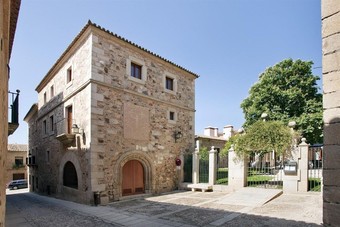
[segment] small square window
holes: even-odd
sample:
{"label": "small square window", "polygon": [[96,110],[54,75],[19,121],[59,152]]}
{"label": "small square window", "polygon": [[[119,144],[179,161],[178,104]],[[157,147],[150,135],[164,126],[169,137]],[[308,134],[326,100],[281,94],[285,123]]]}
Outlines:
{"label": "small square window", "polygon": [[72,80],[72,67],[69,67],[67,70],[67,83],[71,82]]}
{"label": "small square window", "polygon": [[175,112],[171,111],[169,113],[169,120],[170,120],[174,121],[175,119]]}
{"label": "small square window", "polygon": [[142,66],[136,64],[132,62],[131,63],[131,76],[138,79],[142,79]]}
{"label": "small square window", "polygon": [[173,91],[174,89],[174,79],[169,77],[166,77],[166,89],[171,90]]}

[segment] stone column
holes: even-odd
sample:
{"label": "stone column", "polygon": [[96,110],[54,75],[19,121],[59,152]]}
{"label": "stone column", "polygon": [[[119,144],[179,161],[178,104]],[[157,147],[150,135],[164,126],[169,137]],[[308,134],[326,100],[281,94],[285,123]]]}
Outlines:
{"label": "stone column", "polygon": [[340,68],[340,53],[339,49],[340,45],[340,4],[338,0],[321,0],[322,26],[322,43],[323,51],[322,65],[323,75],[323,107],[324,111],[323,115],[324,127],[323,170],[323,221],[325,226],[337,226],[340,222],[340,138]]}
{"label": "stone column", "polygon": [[299,174],[298,189],[299,192],[307,192],[308,190],[308,154],[309,146],[306,142],[306,138],[302,138],[302,141],[299,146],[299,151],[298,170]]}
{"label": "stone column", "polygon": [[217,171],[217,166],[216,168],[217,160],[217,151],[214,146],[212,146],[210,151],[209,152],[209,185],[214,185],[216,181]]}
{"label": "stone column", "polygon": [[194,152],[193,152],[192,169],[192,183],[195,184],[199,183],[199,140],[197,140],[196,143],[196,147]]}
{"label": "stone column", "polygon": [[234,150],[233,145],[229,151],[228,160],[228,186],[229,186],[233,189],[238,189],[246,186],[247,178],[247,173],[248,169],[247,162],[247,158],[241,158],[237,156]]}

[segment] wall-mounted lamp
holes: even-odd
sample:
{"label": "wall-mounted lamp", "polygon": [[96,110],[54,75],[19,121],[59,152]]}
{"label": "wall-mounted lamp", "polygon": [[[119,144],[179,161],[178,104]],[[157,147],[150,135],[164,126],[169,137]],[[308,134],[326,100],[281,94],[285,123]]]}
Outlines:
{"label": "wall-mounted lamp", "polygon": [[80,132],[80,130],[77,124],[73,124],[72,127],[72,133],[75,134],[79,134]]}
{"label": "wall-mounted lamp", "polygon": [[182,132],[178,131],[175,131],[174,134],[175,143],[176,143],[178,139],[182,138]]}

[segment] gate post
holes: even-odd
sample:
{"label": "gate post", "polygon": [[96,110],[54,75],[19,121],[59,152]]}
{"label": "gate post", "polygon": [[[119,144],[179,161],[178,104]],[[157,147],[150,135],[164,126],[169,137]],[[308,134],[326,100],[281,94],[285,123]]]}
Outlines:
{"label": "gate post", "polygon": [[302,142],[299,145],[299,150],[298,169],[299,173],[298,190],[300,192],[307,192],[308,190],[308,154],[309,146],[306,142],[306,138],[302,138]]}
{"label": "gate post", "polygon": [[309,146],[306,142],[306,138],[302,138],[302,142],[299,145],[297,150],[294,150],[292,154],[293,160],[297,162],[297,170],[296,175],[290,176],[286,174],[284,174],[283,181],[283,191],[286,193],[307,192],[308,190],[308,150]]}
{"label": "gate post", "polygon": [[233,145],[232,145],[229,151],[228,160],[228,186],[229,186],[233,189],[239,189],[246,186],[247,178],[247,172],[248,168],[247,163],[247,158],[243,157],[241,158],[236,155]]}
{"label": "gate post", "polygon": [[214,146],[212,146],[210,151],[209,152],[209,183],[210,185],[214,185],[216,181],[217,167],[216,169],[217,159],[217,151]]}
{"label": "gate post", "polygon": [[199,140],[197,140],[196,143],[196,147],[194,152],[193,152],[192,169],[192,183],[195,184],[199,183]]}

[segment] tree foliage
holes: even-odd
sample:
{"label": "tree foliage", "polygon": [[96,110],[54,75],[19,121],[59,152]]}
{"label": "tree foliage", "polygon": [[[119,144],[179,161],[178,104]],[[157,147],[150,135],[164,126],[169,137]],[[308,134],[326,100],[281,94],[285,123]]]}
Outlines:
{"label": "tree foliage", "polygon": [[199,153],[200,159],[205,160],[209,160],[209,151],[207,147],[203,146],[199,149]]}
{"label": "tree foliage", "polygon": [[284,154],[290,150],[294,136],[292,132],[289,127],[278,121],[258,121],[248,127],[245,133],[236,137],[235,139],[234,146],[235,151],[239,154],[248,154],[253,152],[258,153],[266,153],[274,151],[279,155]]}
{"label": "tree foliage", "polygon": [[245,115],[245,122],[244,127],[246,128],[258,121],[262,113],[266,112],[270,120],[275,120],[280,121],[287,125],[289,121],[296,121],[296,130],[300,131],[303,137],[305,137],[309,143],[322,143],[322,94],[318,93],[318,88],[316,83],[320,78],[312,74],[312,67],[313,63],[310,61],[306,61],[287,59],[265,70],[259,77],[259,81],[252,86],[249,92],[249,96],[241,102],[241,107]]}

